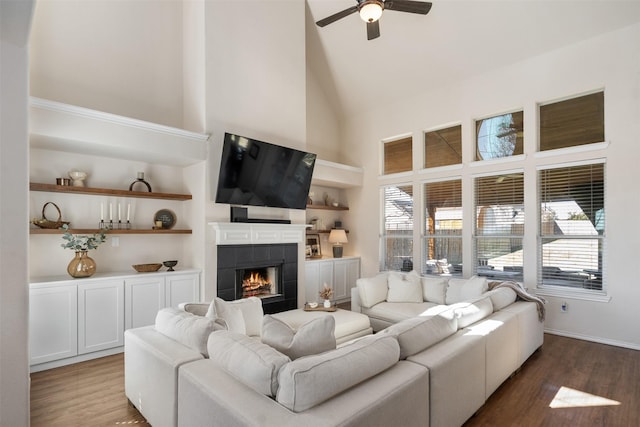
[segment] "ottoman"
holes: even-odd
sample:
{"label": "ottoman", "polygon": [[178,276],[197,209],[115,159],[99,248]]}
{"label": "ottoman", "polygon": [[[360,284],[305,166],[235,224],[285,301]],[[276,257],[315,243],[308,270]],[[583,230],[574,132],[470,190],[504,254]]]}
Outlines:
{"label": "ottoman", "polygon": [[335,319],[335,332],[336,344],[338,345],[356,338],[373,333],[369,321],[369,317],[363,314],[348,310],[338,309],[332,312],[318,311],[305,311],[302,309],[296,309],[273,314],[271,315],[285,323],[295,330],[304,324],[316,318],[323,316],[333,316]]}

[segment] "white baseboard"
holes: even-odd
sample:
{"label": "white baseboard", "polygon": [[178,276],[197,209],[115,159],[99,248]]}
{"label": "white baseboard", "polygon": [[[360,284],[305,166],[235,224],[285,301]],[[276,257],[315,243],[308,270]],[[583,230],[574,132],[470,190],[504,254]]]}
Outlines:
{"label": "white baseboard", "polygon": [[59,367],[77,363],[98,358],[121,353],[125,350],[123,346],[113,348],[80,355],[68,358],[43,363],[30,366],[30,372],[38,372]]}
{"label": "white baseboard", "polygon": [[640,346],[639,344],[607,339],[600,337],[593,336],[574,333],[555,329],[545,328],[544,331],[545,333],[583,340],[603,344],[635,350],[640,350]]}

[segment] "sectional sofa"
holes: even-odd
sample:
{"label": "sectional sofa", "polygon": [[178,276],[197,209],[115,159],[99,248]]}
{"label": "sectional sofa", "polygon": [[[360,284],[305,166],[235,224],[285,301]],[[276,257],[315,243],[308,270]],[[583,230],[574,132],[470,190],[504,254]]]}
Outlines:
{"label": "sectional sofa", "polygon": [[[516,301],[516,292],[508,287],[499,287],[490,291],[472,280],[452,286],[450,298],[457,292],[462,293],[454,298],[463,298],[475,293],[473,286],[482,288],[478,296],[446,305],[447,281],[444,291],[444,305],[426,301],[404,302],[409,296],[416,298],[417,282],[424,292],[428,283],[414,273],[397,277],[387,274],[359,281],[352,303],[354,309],[370,314],[378,332],[331,348],[316,349],[299,358],[275,344],[295,341],[304,328],[309,329],[318,342],[329,342],[334,324],[314,321],[291,333],[290,338],[268,341],[261,330],[274,319],[261,316],[254,301],[245,301],[223,304],[232,308],[212,316],[206,305],[185,306],[184,310],[166,309],[159,312],[155,326],[128,330],[125,335],[125,389],[127,396],[153,426],[389,426],[454,426],[463,424],[508,377],[542,344],[543,328],[536,302]],[[384,328],[381,313],[393,313]],[[313,347],[317,341],[300,339]],[[408,304],[424,305],[423,309]],[[386,285],[384,300],[380,299]]]}

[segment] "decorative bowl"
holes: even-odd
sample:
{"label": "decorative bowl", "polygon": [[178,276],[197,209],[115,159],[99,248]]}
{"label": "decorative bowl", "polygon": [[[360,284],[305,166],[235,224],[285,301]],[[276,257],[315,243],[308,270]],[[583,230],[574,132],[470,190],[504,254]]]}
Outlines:
{"label": "decorative bowl", "polygon": [[162,267],[162,263],[150,263],[148,264],[140,264],[132,265],[133,268],[138,272],[154,272],[158,270]]}
{"label": "decorative bowl", "polygon": [[168,261],[164,261],[163,264],[165,267],[169,267],[167,271],[174,271],[173,267],[177,265],[178,261],[176,260],[172,260]]}

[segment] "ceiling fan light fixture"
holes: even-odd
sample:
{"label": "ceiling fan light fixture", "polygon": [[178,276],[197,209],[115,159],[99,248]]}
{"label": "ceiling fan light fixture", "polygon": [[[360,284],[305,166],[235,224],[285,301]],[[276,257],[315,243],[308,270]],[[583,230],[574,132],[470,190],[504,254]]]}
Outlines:
{"label": "ceiling fan light fixture", "polygon": [[359,13],[362,20],[368,23],[377,21],[381,17],[383,9],[383,3],[377,0],[366,0],[360,3],[359,9]]}

